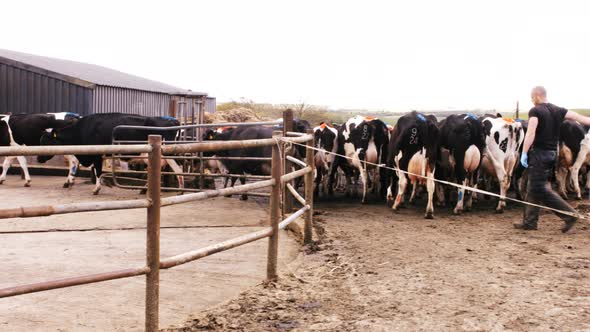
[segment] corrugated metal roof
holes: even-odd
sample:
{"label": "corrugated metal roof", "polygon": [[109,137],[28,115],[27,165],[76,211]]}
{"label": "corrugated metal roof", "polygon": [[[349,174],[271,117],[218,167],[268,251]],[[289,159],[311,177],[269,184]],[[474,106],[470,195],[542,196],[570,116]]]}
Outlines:
{"label": "corrugated metal roof", "polygon": [[[177,95],[206,95],[206,93],[194,92],[140,77],[104,67],[96,65],[35,55],[0,49],[0,62],[6,59],[14,61],[28,66],[32,66],[53,73],[71,78],[74,84],[85,85],[82,83],[88,83],[105,86],[124,88],[146,91],[163,93]],[[79,82],[80,80],[86,82]]]}

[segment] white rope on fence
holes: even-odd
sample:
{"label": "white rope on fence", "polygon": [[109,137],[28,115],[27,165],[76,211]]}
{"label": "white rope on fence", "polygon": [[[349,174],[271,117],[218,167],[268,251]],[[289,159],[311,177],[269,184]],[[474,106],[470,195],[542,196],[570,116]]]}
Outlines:
{"label": "white rope on fence", "polygon": [[[502,200],[507,200],[555,212],[561,214],[570,216],[585,220],[590,220],[590,216],[557,209],[509,197],[487,191],[442,180],[437,179],[433,179],[434,182],[451,186],[461,189],[463,189],[478,193],[496,197]],[[418,177],[428,179],[427,177],[420,174],[417,174],[399,169],[395,167],[390,167],[383,164],[378,164],[365,161],[359,161],[366,165],[370,165],[399,172],[404,174]],[[353,158],[340,154],[294,142],[289,142],[292,144],[303,146],[316,151],[320,151],[347,159],[352,160]]]}

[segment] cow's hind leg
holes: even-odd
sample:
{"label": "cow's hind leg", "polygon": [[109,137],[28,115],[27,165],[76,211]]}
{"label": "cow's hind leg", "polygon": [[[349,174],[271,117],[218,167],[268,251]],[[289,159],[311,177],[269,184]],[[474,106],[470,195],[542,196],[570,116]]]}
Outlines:
{"label": "cow's hind leg", "polygon": [[582,199],[581,195],[581,191],[579,183],[579,171],[580,169],[574,165],[570,170],[570,178],[571,184],[573,187],[573,192],[575,193],[575,197],[578,201]]}
{"label": "cow's hind leg", "polygon": [[320,187],[322,183],[322,169],[318,168],[315,168],[314,191],[314,197],[318,197],[319,199]]}
{"label": "cow's hind leg", "polygon": [[23,156],[18,156],[17,159],[24,173],[25,178],[25,182],[24,186],[26,187],[30,187],[31,179],[28,169],[27,165],[27,161],[25,157]]}
{"label": "cow's hind leg", "polygon": [[101,189],[102,171],[102,158],[98,158],[93,164],[94,166],[93,170],[96,178],[96,182],[95,187],[93,190],[93,195],[98,195]]}
{"label": "cow's hind leg", "polygon": [[[247,200],[248,198],[247,194],[245,193],[243,193],[240,198],[240,200]],[[246,181],[246,178],[244,177],[240,177],[240,181],[241,185],[245,185]]]}
{"label": "cow's hind leg", "polygon": [[[457,202],[455,207],[453,211],[454,214],[460,214],[463,212],[464,206],[464,196],[466,191],[464,187],[460,187],[462,188],[458,188],[457,195]],[[464,186],[467,186],[467,179],[464,179],[460,184]]]}
{"label": "cow's hind leg", "polygon": [[569,198],[567,197],[566,184],[567,174],[568,172],[566,168],[562,166],[559,166],[556,172],[556,180],[558,187],[558,192],[561,197],[567,200]]}
{"label": "cow's hind leg", "polygon": [[[508,176],[505,173],[500,182],[500,193],[501,197],[506,197],[508,189],[510,185],[510,180]],[[500,198],[496,210],[497,213],[503,213],[506,205],[506,202],[504,198]]]}
{"label": "cow's hind leg", "polygon": [[93,190],[93,195],[98,195],[101,189],[101,180],[99,175],[98,174],[96,167],[94,167],[93,170],[94,174],[96,178],[95,188]]}
{"label": "cow's hind leg", "polygon": [[79,167],[79,163],[76,157],[72,155],[64,155],[64,158],[69,161],[67,162],[69,163],[68,170],[68,176],[65,183],[64,182],[63,188],[69,188],[74,185],[75,177],[77,173],[77,171]]}
{"label": "cow's hind leg", "polygon": [[437,200],[436,203],[436,205],[440,207],[444,207],[445,205],[445,189],[444,185],[437,183],[435,187],[436,187],[435,191]]}
{"label": "cow's hind leg", "polygon": [[397,211],[402,203],[403,203],[403,198],[406,188],[408,181],[406,174],[399,172],[398,173],[398,192],[392,208],[393,208],[394,211]]}
{"label": "cow's hind leg", "polygon": [[366,164],[365,167],[361,166],[359,170],[360,172],[360,176],[362,183],[363,186],[362,189],[363,190],[361,203],[364,204],[366,204],[366,195],[368,188],[368,176],[366,168]]}
{"label": "cow's hind leg", "polygon": [[17,158],[10,156],[11,157],[6,156],[3,163],[3,168],[2,173],[0,177],[0,184],[4,184],[3,183],[6,179],[7,174],[8,170],[10,167],[13,160]]}
{"label": "cow's hind leg", "polygon": [[419,181],[415,181],[412,185],[412,190],[408,203],[412,205],[413,204],[414,204],[417,197],[417,193],[419,185]]}
{"label": "cow's hind leg", "polygon": [[[470,211],[472,207],[472,204],[476,195],[475,191],[466,190],[465,197],[464,210],[466,211]],[[469,187],[476,188],[477,186],[477,171],[475,172],[470,174],[468,178],[467,184]]]}
{"label": "cow's hind leg", "polygon": [[434,211],[433,203],[433,199],[435,188],[434,174],[434,170],[430,172],[427,171],[427,179],[426,183],[428,196],[428,201],[425,216],[426,219],[433,219],[434,217],[433,213]]}

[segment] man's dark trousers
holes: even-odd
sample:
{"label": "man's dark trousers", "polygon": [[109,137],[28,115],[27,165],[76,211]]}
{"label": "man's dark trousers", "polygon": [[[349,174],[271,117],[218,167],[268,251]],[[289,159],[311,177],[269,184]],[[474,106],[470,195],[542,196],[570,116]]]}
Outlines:
{"label": "man's dark trousers", "polygon": [[[576,211],[552,189],[549,180],[552,171],[556,161],[557,152],[552,150],[532,149],[529,153],[527,200],[529,202],[549,207],[554,209],[576,213]],[[529,228],[536,228],[539,216],[540,208],[528,205],[525,207],[524,220],[524,224]],[[574,222],[578,218],[558,213],[557,213],[555,214],[568,223]]]}

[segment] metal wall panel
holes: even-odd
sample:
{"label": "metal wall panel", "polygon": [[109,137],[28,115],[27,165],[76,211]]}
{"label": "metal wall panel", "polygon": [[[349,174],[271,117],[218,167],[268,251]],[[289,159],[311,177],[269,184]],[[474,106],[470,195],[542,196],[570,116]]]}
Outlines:
{"label": "metal wall panel", "polygon": [[205,112],[208,113],[215,113],[216,109],[216,98],[214,97],[206,97],[205,102]]}
{"label": "metal wall panel", "polygon": [[60,80],[26,70],[4,64],[0,64],[0,114],[12,113],[13,114],[25,113],[32,114],[36,113],[59,112],[73,112],[86,115],[91,113],[91,108],[92,90]]}
{"label": "metal wall panel", "polygon": [[167,116],[169,112],[170,102],[171,96],[166,94],[141,91],[129,89],[118,88],[101,86],[97,86],[93,92],[92,113],[109,113],[116,112],[149,116]]}

